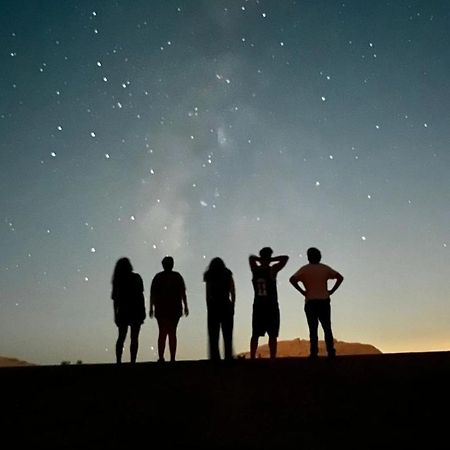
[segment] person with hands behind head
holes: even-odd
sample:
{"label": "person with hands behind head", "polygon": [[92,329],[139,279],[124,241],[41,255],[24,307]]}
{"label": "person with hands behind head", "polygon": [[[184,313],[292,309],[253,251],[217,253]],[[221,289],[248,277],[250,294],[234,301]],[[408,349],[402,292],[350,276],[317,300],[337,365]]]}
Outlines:
{"label": "person with hands behind head", "polygon": [[276,278],[279,271],[283,269],[289,259],[287,255],[283,255],[272,257],[273,251],[270,247],[264,247],[259,251],[259,256],[253,255],[249,255],[249,263],[252,274],[252,282],[254,290],[254,297],[252,315],[252,333],[250,343],[250,355],[251,359],[255,358],[258,345],[258,339],[268,333],[268,338],[269,350],[271,359],[276,358],[277,348],[277,342],[280,324],[280,315],[277,290]]}
{"label": "person with hands behind head", "polygon": [[162,261],[162,265],[164,270],[156,274],[152,280],[150,292],[150,304],[149,317],[156,317],[159,329],[158,342],[158,353],[159,361],[163,363],[167,336],[169,341],[170,360],[173,362],[176,358],[177,342],[177,328],[180,317],[184,314],[187,318],[189,311],[187,301],[186,289],[184,280],[180,273],[173,271],[174,263],[174,259],[170,256],[165,256]]}

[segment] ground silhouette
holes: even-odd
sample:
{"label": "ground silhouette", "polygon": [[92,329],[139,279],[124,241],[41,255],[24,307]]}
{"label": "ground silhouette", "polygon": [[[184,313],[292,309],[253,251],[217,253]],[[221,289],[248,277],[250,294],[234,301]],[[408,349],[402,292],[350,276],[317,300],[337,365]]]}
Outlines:
{"label": "ground silhouette", "polygon": [[71,449],[102,448],[115,449],[141,446],[157,448],[163,444],[168,448],[316,449],[343,448],[373,449],[386,448],[406,449],[420,445],[426,448],[447,446],[450,364],[450,352],[337,356],[334,361],[322,358],[316,361],[300,358],[237,360],[232,362],[182,361],[171,363],[155,363],[12,367],[0,369],[0,380],[3,390],[2,441],[21,443],[22,448]]}

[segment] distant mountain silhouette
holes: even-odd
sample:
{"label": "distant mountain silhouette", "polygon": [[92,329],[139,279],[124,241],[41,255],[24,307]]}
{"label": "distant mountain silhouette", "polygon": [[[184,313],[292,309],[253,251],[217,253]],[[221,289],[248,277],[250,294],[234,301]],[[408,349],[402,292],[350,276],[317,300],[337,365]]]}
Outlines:
{"label": "distant mountain silhouette", "polygon": [[[309,354],[309,340],[297,338],[292,340],[278,341],[277,353],[277,357],[307,357]],[[336,355],[353,355],[376,354],[381,354],[382,352],[372,345],[360,343],[351,343],[335,340]],[[267,344],[258,346],[257,357],[262,358],[269,358],[269,349]],[[326,349],[324,341],[320,339],[319,344],[319,356],[326,356]],[[248,359],[250,356],[249,352],[239,353],[237,357]]]}
{"label": "distant mountain silhouette", "polygon": [[7,367],[28,366],[34,366],[34,364],[25,361],[19,360],[15,358],[7,357],[0,356],[0,367]]}

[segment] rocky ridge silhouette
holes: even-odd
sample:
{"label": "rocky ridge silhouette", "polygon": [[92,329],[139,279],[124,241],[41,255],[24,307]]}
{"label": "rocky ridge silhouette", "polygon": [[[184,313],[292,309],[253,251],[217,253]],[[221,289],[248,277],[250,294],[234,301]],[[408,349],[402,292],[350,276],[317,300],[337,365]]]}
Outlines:
{"label": "rocky ridge silhouette", "polygon": [[[297,338],[292,340],[284,340],[278,341],[277,352],[277,357],[307,357],[309,354],[309,340]],[[355,355],[376,354],[380,354],[383,352],[371,344],[346,342],[335,340],[336,355]],[[269,358],[269,349],[267,344],[263,344],[258,347],[257,354],[257,358]],[[324,341],[320,339],[319,344],[319,356],[326,356],[326,349]],[[238,353],[238,357],[248,359],[249,357],[249,352]]]}

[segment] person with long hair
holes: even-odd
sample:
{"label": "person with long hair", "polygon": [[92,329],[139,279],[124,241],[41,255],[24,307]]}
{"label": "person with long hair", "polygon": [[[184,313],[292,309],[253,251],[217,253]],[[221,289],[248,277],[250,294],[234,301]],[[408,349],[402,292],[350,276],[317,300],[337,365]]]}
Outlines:
{"label": "person with long hair", "polygon": [[235,291],[235,286],[232,273],[226,266],[223,260],[218,257],[214,257],[211,261],[208,268],[205,272],[203,278],[206,285],[207,320],[209,344],[209,358],[212,360],[220,360],[219,341],[220,331],[222,331],[224,350],[224,356],[225,360],[229,360],[233,359],[232,339],[235,301],[236,296]]}
{"label": "person with long hair", "polygon": [[111,297],[113,301],[114,311],[114,321],[118,328],[118,335],[116,343],[116,363],[121,364],[124,344],[129,329],[130,327],[130,359],[131,363],[135,363],[137,358],[139,334],[141,326],[145,319],[146,315],[145,309],[144,286],[141,276],[137,273],[133,272],[133,268],[129,259],[125,257],[118,260],[115,266],[112,281],[112,292]]}

